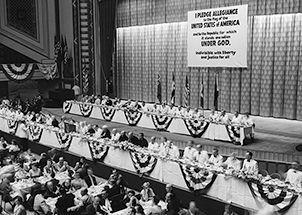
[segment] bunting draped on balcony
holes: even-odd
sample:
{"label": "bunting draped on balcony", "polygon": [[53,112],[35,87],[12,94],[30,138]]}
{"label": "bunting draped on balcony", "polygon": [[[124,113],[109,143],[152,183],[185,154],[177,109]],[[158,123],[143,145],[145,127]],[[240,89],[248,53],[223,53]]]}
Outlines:
{"label": "bunting draped on balcony", "polygon": [[1,65],[3,73],[4,73],[9,80],[20,82],[30,79],[33,73],[34,64],[30,64],[26,63],[22,64],[18,64],[20,65],[12,64],[3,64]]}

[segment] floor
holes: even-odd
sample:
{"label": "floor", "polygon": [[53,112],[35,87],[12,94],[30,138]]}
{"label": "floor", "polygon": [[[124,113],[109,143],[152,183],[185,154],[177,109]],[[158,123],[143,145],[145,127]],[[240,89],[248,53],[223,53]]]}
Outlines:
{"label": "floor", "polygon": [[[58,117],[64,115],[69,118],[72,118],[77,121],[86,121],[90,124],[99,124],[101,125],[106,124],[110,129],[115,128],[119,131],[123,130],[130,131],[134,131],[135,133],[144,132],[147,138],[153,136],[159,137],[164,136],[171,140],[181,148],[183,148],[188,140],[193,139],[195,143],[202,144],[208,148],[205,149],[211,150],[213,147],[218,146],[223,154],[228,154],[232,151],[236,150],[239,156],[244,156],[245,151],[250,150],[256,153],[256,158],[260,159],[275,160],[279,161],[290,162],[293,160],[298,160],[302,161],[302,153],[295,150],[296,145],[302,144],[302,122],[300,121],[266,117],[252,116],[256,125],[256,133],[254,142],[250,141],[247,145],[239,146],[234,145],[228,142],[216,141],[198,138],[194,138],[184,135],[172,134],[167,132],[163,132],[137,127],[131,127],[123,124],[107,122],[101,120],[63,113],[62,109],[56,109],[44,108],[42,111],[50,113]],[[209,111],[205,111],[205,116],[209,115]]]}

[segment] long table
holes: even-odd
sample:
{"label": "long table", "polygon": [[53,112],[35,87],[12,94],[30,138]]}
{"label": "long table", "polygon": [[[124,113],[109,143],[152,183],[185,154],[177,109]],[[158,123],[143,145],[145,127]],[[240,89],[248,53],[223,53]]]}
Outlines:
{"label": "long table", "polygon": [[[234,203],[248,209],[254,210],[256,211],[268,204],[260,197],[255,197],[251,191],[248,184],[244,181],[232,176],[227,176],[223,174],[218,174],[212,185],[210,187],[206,194],[212,198],[222,201]],[[152,171],[148,176],[163,183],[170,183],[184,190],[190,191],[187,184],[180,165],[178,162],[162,159],[158,159]],[[106,165],[128,171],[134,174],[137,172],[130,152],[115,147],[109,146],[107,154],[102,162]],[[68,151],[72,152],[80,157],[84,156],[89,159],[93,159],[93,156],[86,140],[79,137],[69,137],[70,144]],[[62,147],[62,142],[59,138],[58,131],[44,128],[42,131],[41,137],[37,143],[51,147],[60,148]],[[302,197],[299,195],[287,212],[286,214],[293,215],[298,215],[302,214]],[[8,125],[7,119],[0,117],[0,130],[9,134],[10,128],[6,125]],[[19,132],[19,124],[14,135],[18,136]]]}
{"label": "long table", "polygon": [[[131,117],[129,111],[120,109],[116,109],[109,107],[72,101],[64,101],[63,110],[66,113],[87,117],[119,123],[152,129],[163,130],[174,133],[209,139],[214,140],[218,140],[230,142],[239,142],[242,146],[244,143],[244,138],[253,132],[253,127],[248,127],[233,125],[228,125],[202,120],[174,117],[145,112],[133,113],[133,119],[129,120]],[[146,106],[152,106],[152,104],[146,104]]]}

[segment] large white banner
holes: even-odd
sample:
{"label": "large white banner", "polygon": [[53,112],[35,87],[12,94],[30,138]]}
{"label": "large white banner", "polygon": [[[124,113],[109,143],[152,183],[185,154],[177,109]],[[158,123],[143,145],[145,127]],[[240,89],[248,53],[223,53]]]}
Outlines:
{"label": "large white banner", "polygon": [[247,67],[247,13],[248,5],[238,5],[240,6],[235,6],[203,10],[193,11],[188,12],[188,45],[187,49],[188,55],[188,67]]}

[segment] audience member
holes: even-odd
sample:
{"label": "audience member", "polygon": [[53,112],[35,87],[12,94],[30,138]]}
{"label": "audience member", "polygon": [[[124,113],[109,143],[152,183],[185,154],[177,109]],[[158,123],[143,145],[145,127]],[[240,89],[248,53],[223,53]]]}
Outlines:
{"label": "audience member", "polygon": [[165,215],[177,215],[180,209],[180,207],[179,203],[176,199],[174,195],[175,194],[169,193],[167,193],[165,199],[166,204],[167,202],[167,207]]}
{"label": "audience member", "polygon": [[138,145],[138,138],[135,136],[134,136],[133,132],[129,132],[128,135],[128,142],[134,144],[134,145]]}
{"label": "audience member", "polygon": [[108,192],[106,191],[102,191],[101,194],[101,201],[100,205],[102,210],[105,211],[106,214],[110,214],[113,211],[111,205],[110,200],[108,198]]}
{"label": "audience member", "polygon": [[71,188],[74,190],[78,190],[84,187],[87,187],[87,185],[85,181],[81,178],[80,179],[80,174],[79,172],[75,172],[74,177],[74,178],[71,182]]}
{"label": "audience member", "polygon": [[35,178],[41,176],[42,174],[41,170],[38,168],[38,164],[36,163],[32,163],[31,165],[31,169],[29,171],[29,177],[31,178]]}
{"label": "audience member", "polygon": [[67,192],[65,188],[63,187],[61,187],[60,190],[61,197],[59,197],[56,203],[56,208],[55,210],[58,215],[75,214],[74,212],[70,211],[70,207],[71,208],[75,206],[74,201],[75,197],[74,194]]}
{"label": "audience member", "polygon": [[152,200],[155,195],[151,187],[150,188],[150,183],[148,182],[144,182],[142,186],[143,188],[140,193],[141,197],[141,200],[144,202],[148,202],[146,201]]}
{"label": "audience member", "polygon": [[93,172],[92,168],[88,168],[87,171],[87,175],[84,179],[88,187],[94,186],[98,184],[97,183],[95,176],[93,176]]}
{"label": "audience member", "polygon": [[151,207],[146,210],[146,215],[162,215],[164,211],[163,210],[161,206],[159,205],[160,199],[158,196],[154,196],[152,200],[152,203]]}
{"label": "audience member", "polygon": [[88,205],[85,210],[84,214],[87,215],[97,215],[101,214],[105,215],[105,213],[101,208],[100,204],[101,202],[101,198],[100,196],[96,196],[93,201],[93,203]]}
{"label": "audience member", "polygon": [[186,215],[205,215],[205,213],[201,212],[197,207],[195,202],[193,201],[192,200],[189,204],[189,207],[186,213]]}
{"label": "audience member", "polygon": [[121,142],[129,140],[128,139],[128,138],[125,131],[121,131],[121,134],[118,141]]}
{"label": "audience member", "polygon": [[57,188],[52,181],[48,181],[47,183],[46,181],[45,188],[46,189],[44,194],[43,195],[45,199],[50,198],[54,198],[58,196],[59,196],[59,192],[58,192]]}
{"label": "audience member", "polygon": [[127,193],[126,205],[127,207],[132,208],[138,204],[139,202],[135,195],[135,192],[133,190],[129,190]]}
{"label": "audience member", "polygon": [[22,197],[18,196],[16,196],[14,201],[15,205],[13,211],[14,215],[26,215],[26,210],[24,206],[23,207],[23,202]]}
{"label": "audience member", "polygon": [[120,137],[120,135],[114,127],[111,132],[111,140],[115,141],[115,142],[119,141]]}
{"label": "audience member", "polygon": [[145,215],[143,207],[139,204],[138,204],[134,207],[135,209],[135,215]]}

